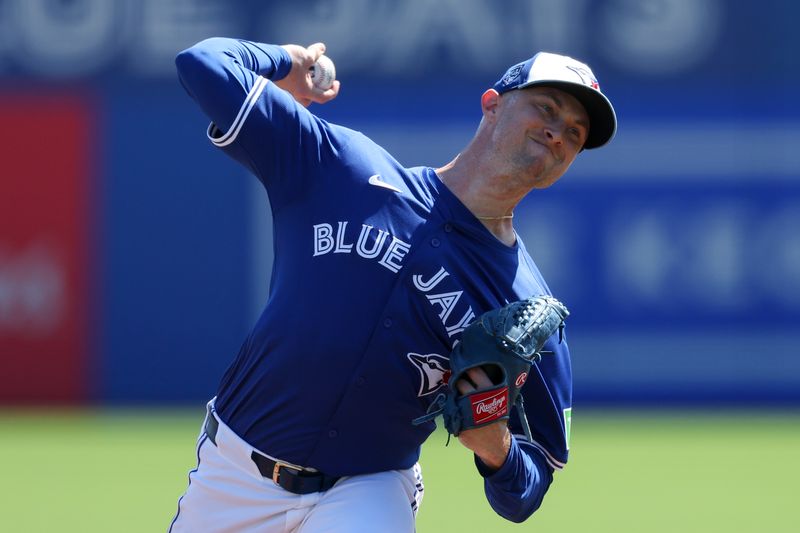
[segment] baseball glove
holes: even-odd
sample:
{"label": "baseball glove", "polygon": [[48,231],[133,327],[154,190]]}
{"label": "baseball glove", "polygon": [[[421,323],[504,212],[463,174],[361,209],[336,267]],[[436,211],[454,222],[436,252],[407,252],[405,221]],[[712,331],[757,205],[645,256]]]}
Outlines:
{"label": "baseball glove", "polygon": [[[512,405],[517,405],[523,428],[530,439],[530,433],[524,413],[520,391],[534,362],[540,358],[543,345],[558,330],[562,339],[564,321],[569,314],[567,308],[558,300],[550,296],[537,296],[509,304],[501,308],[483,314],[466,328],[460,341],[450,354],[450,366],[451,374],[446,391],[435,400],[428,414],[413,421],[415,425],[431,420],[441,412],[445,426],[450,434],[457,436],[463,431],[509,418]],[[475,367],[482,367],[494,384],[490,387],[479,389],[462,396],[456,388],[456,382],[466,375],[466,371]]]}

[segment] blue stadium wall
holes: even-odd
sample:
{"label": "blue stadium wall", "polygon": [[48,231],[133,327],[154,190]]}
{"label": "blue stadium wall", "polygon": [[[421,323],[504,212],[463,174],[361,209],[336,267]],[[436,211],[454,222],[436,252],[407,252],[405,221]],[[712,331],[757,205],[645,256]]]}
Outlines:
{"label": "blue stadium wall", "polygon": [[[76,1],[4,0],[0,6],[0,116],[13,139],[19,101],[59,102],[79,110],[81,138],[73,149],[88,158],[88,165],[52,170],[25,162],[63,152],[61,138],[28,132],[31,156],[4,146],[0,185],[0,387],[0,403],[170,404],[200,402],[208,398],[266,301],[272,252],[268,200],[256,180],[219,153],[205,139],[206,120],[182,90],[173,71],[175,53],[206,36],[227,35],[280,43],[325,41],[343,85],[338,100],[312,109],[324,118],[359,129],[383,145],[406,165],[444,165],[468,142],[480,118],[479,97],[512,64],[541,49],[561,52],[589,62],[617,109],[620,125],[617,139],[604,150],[584,152],[564,179],[549,190],[533,192],[517,210],[518,230],[553,289],[573,310],[569,324],[577,405],[632,403],[709,404],[800,403],[800,130],[798,35],[792,25],[800,9],[790,1],[766,0],[758,4],[712,0],[615,1],[549,0],[492,2],[478,0],[238,2],[218,0]],[[24,200],[60,206],[62,192],[38,199],[22,196],[20,183],[41,182],[43,191],[58,191],[81,172],[61,220],[29,215]],[[48,129],[48,116],[36,116],[40,131]]]}

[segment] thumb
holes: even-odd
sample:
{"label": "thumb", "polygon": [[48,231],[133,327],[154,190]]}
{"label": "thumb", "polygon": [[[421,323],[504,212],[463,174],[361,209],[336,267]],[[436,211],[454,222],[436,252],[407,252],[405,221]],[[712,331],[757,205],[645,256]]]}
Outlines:
{"label": "thumb", "polygon": [[318,42],[308,46],[307,49],[315,63],[318,60],[320,56],[324,54],[326,50],[326,47],[324,43]]}

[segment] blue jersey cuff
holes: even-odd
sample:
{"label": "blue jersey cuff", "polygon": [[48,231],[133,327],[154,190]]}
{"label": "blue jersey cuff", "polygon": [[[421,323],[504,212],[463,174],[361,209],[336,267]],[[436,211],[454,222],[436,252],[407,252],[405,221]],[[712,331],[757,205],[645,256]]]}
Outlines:
{"label": "blue jersey cuff", "polygon": [[292,59],[288,52],[282,46],[274,45],[278,49],[275,58],[275,70],[271,79],[275,81],[285,78],[291,70],[292,66]]}

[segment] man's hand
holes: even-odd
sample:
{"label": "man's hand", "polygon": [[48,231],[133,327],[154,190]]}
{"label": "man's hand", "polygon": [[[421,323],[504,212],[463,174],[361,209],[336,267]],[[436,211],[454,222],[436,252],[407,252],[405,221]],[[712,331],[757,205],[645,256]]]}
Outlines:
{"label": "man's hand", "polygon": [[[504,464],[511,446],[511,435],[508,429],[506,420],[498,420],[497,422],[484,426],[463,431],[458,436],[459,441],[478,456],[485,465],[492,469],[497,470]],[[465,371],[468,379],[464,378],[458,380],[455,385],[461,395],[468,394],[480,388],[492,387],[492,381],[483,369],[478,366]]]}
{"label": "man's hand", "polygon": [[284,78],[274,83],[288,92],[302,105],[306,107],[313,103],[324,103],[330,101],[338,95],[340,84],[338,80],[334,81],[333,86],[329,89],[324,91],[314,86],[311,77],[310,69],[320,56],[324,54],[326,48],[323,43],[314,43],[307,48],[292,44],[282,45],[292,59],[292,68],[289,74]]}

